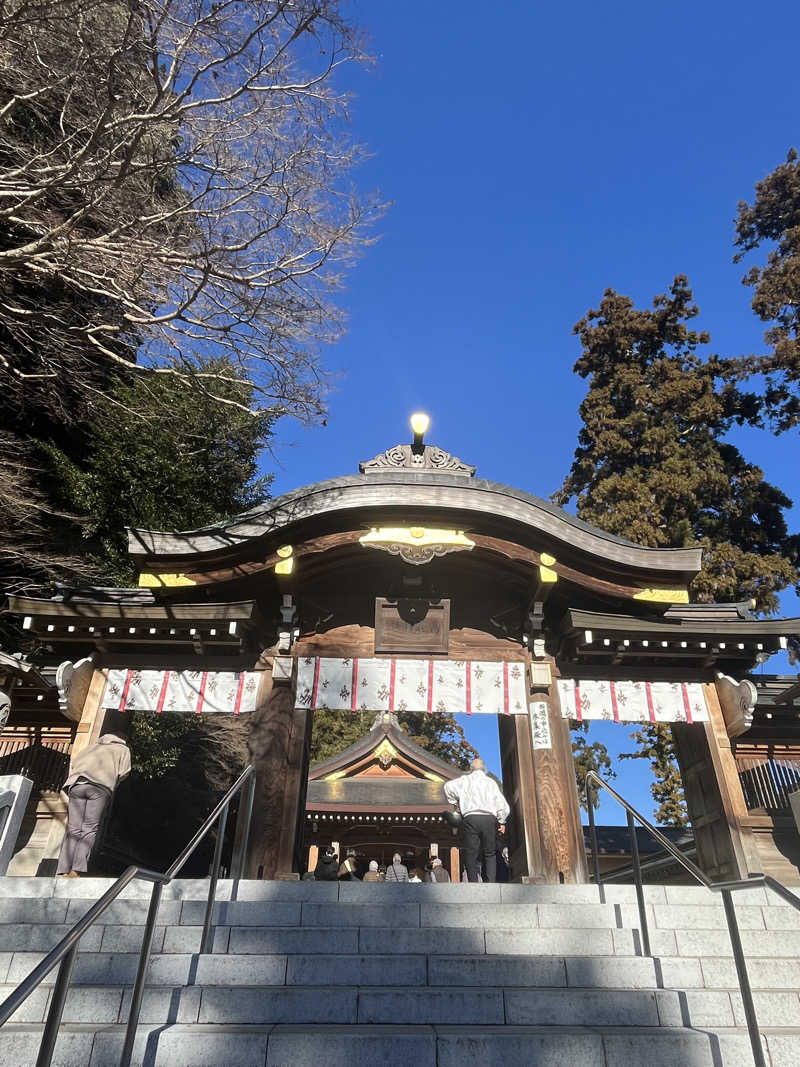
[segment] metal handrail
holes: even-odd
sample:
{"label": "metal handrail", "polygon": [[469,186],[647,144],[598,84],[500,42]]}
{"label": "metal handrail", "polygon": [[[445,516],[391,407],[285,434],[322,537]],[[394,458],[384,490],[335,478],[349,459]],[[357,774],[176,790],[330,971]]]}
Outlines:
{"label": "metal handrail", "polygon": [[210,873],[210,882],[199,952],[206,953],[210,946],[214,899],[218,880],[229,805],[247,784],[247,792],[238,812],[231,872],[233,878],[241,877],[246,855],[255,788],[255,768],[251,764],[240,775],[165,873],[131,865],[78,921],[34,969],[0,1005],[0,1027],[5,1023],[52,970],[60,963],[35,1067],[50,1066],[80,939],[132,880],[140,878],[153,884],[119,1067],[129,1067],[140,1013],[155,926],[163,888],[177,875],[217,821],[219,826]]}
{"label": "metal handrail", "polygon": [[631,843],[632,858],[644,954],[652,957],[641,873],[641,866],[634,821],[638,821],[685,870],[710,891],[721,893],[754,1060],[755,1067],[767,1067],[764,1053],[732,895],[736,891],[762,885],[770,888],[795,908],[800,911],[800,898],[771,876],[761,873],[750,875],[748,878],[714,883],[664,835],[593,770],[586,774],[586,796],[595,881],[598,886],[601,903],[605,903],[605,892],[599,868],[599,856],[591,787],[595,785],[605,790],[626,810]]}
{"label": "metal handrail", "polygon": [[[672,867],[673,863],[671,855],[663,849],[648,855],[646,859],[641,859],[640,853],[640,868],[643,873],[660,870],[665,867]],[[603,877],[605,885],[626,881],[633,876],[633,863],[629,862],[604,872]],[[686,849],[679,849],[688,857],[696,856],[696,846],[693,842]]]}

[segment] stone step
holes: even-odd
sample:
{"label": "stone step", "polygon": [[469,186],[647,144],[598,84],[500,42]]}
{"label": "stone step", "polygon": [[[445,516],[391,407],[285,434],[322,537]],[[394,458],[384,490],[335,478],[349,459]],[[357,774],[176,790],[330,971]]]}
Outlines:
{"label": "stone step", "polygon": [[[748,1036],[740,1030],[719,1028],[702,1031],[672,1028],[491,1026],[289,1025],[173,1025],[138,1028],[132,1062],[135,1067],[289,1067],[375,1067],[408,1067],[490,1067],[496,1063],[509,1067],[630,1067],[631,1063],[646,1062],[651,1067],[742,1067],[752,1062]],[[54,1067],[117,1067],[124,1036],[123,1026],[69,1025],[62,1026],[56,1045]],[[5,1067],[29,1067],[34,1062],[42,1028],[24,1024],[8,1024],[0,1032],[0,1060]],[[769,1067],[795,1067],[800,1060],[800,1031],[768,1029],[763,1036],[763,1046]]]}
{"label": "stone step", "polygon": [[[633,989],[704,989],[737,991],[738,984],[734,960],[608,956],[590,957],[503,955],[366,954],[354,953],[237,954],[153,954],[147,978],[148,985],[309,986],[492,986]],[[83,953],[77,960],[71,980],[76,985],[125,985],[134,983],[139,959],[137,953]],[[754,990],[800,992],[800,970],[795,961],[758,958],[747,961],[751,984]],[[20,952],[0,954],[0,981],[10,985],[20,982],[44,958],[42,953]],[[55,968],[44,980],[43,985],[53,985],[58,974]]]}
{"label": "stone step", "polygon": [[[638,910],[633,904],[507,903],[488,904],[432,901],[421,898],[417,901],[365,903],[301,901],[221,901],[214,905],[214,924],[231,927],[310,927],[334,929],[375,927],[408,930],[423,928],[512,929],[520,931],[564,929],[581,930],[637,930],[641,924]],[[0,952],[12,947],[5,939],[10,926],[66,927],[80,919],[92,904],[85,898],[0,898]],[[648,927],[654,937],[679,933],[685,936],[719,933],[727,941],[727,926],[722,908],[702,905],[647,904]],[[800,913],[793,908],[745,904],[736,909],[740,931],[779,941],[784,937],[794,953],[800,946]],[[202,900],[163,900],[158,915],[159,926],[200,926],[206,907]],[[144,925],[149,903],[142,899],[122,899],[112,902],[96,923],[97,927]],[[669,955],[671,950],[663,940],[655,951]]]}
{"label": "stone step", "polygon": [[[362,903],[380,899],[386,901],[427,899],[444,902],[469,903],[516,903],[522,901],[537,903],[599,903],[598,887],[590,885],[457,884],[372,884],[357,882],[270,881],[219,879],[215,896],[220,900],[263,901],[336,901]],[[0,898],[13,897],[29,900],[36,898],[81,898],[94,901],[114,883],[112,878],[0,877]],[[654,904],[721,906],[720,897],[702,886],[686,885],[648,885],[644,887],[645,901]],[[163,900],[202,900],[207,898],[209,879],[178,879],[163,888]],[[736,892],[737,906],[741,904],[790,907],[781,897],[760,885]],[[604,887],[608,903],[636,903],[634,885],[610,885]],[[152,889],[151,883],[134,880],[122,893],[122,899],[148,899]]]}
{"label": "stone step", "polygon": [[[397,928],[389,926],[215,926],[212,940],[213,953],[256,954],[323,953],[402,954],[458,954],[592,956],[642,956],[642,940],[638,928],[486,928],[482,924],[474,926],[422,927]],[[733,956],[727,929],[662,930],[653,926],[650,930],[651,951],[659,957],[726,958]],[[16,951],[49,951],[71,928],[67,923],[38,924],[22,922],[0,924],[0,957]],[[80,952],[139,952],[144,929],[142,923],[98,924],[88,930],[81,941]],[[748,957],[800,958],[800,930],[741,930],[741,939]],[[160,953],[199,953],[202,930],[199,925],[159,925],[154,930],[153,952]]]}
{"label": "stone step", "polygon": [[[149,985],[144,992],[141,1017],[142,1024],[194,1023],[211,1024],[328,1024],[467,1025],[744,1027],[746,1023],[739,994],[728,990],[709,990],[497,987],[493,986],[405,986]],[[75,985],[68,993],[63,1015],[64,1023],[117,1023],[127,1019],[131,988],[114,985]],[[800,1027],[800,995],[794,991],[754,991],[754,1000],[761,1027]],[[15,1022],[40,1023],[44,1020],[52,987],[39,986],[13,1016]],[[0,996],[5,997],[14,987],[0,987]]]}

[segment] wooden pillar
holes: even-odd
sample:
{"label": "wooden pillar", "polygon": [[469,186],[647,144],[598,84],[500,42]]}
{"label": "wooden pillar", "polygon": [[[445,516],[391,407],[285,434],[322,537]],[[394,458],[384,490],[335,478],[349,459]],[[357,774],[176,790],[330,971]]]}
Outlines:
{"label": "wooden pillar", "polygon": [[450,877],[452,883],[459,883],[461,878],[460,855],[460,849],[456,846],[451,846],[450,851]]}
{"label": "wooden pillar", "polygon": [[251,714],[248,741],[250,759],[256,769],[256,787],[246,869],[248,877],[261,877],[265,879],[286,878],[299,870],[299,854],[307,772],[308,737],[310,715],[306,710],[294,708],[294,685],[273,685],[270,671],[265,671],[260,686],[256,711]]}
{"label": "wooden pillar", "polygon": [[[548,719],[549,737],[546,730],[541,742],[537,741],[533,750],[533,773],[536,792],[539,830],[540,866],[537,872],[537,879],[549,884],[561,882],[580,883],[587,881],[586,861],[580,809],[568,722],[562,718],[557,688],[554,680],[547,690],[533,696],[531,700],[532,715],[528,725],[535,723],[537,714]],[[555,674],[554,662],[550,661],[554,678]]]}
{"label": "wooden pillar", "polygon": [[[552,682],[535,693],[530,702],[531,716],[500,717],[499,724],[504,791],[512,809],[509,826],[511,875],[514,880],[524,877],[544,884],[577,883],[586,881],[585,851],[568,724],[561,717],[556,684]],[[551,678],[555,675],[553,660],[548,658],[542,661],[550,665]],[[534,743],[532,723],[536,723],[536,739]]]}
{"label": "wooden pillar", "polygon": [[317,864],[319,853],[319,848],[315,843],[309,846],[308,863],[307,871],[314,872]]}
{"label": "wooden pillar", "polygon": [[530,728],[527,716],[516,715],[507,717],[498,716],[498,724],[503,782],[503,791],[511,809],[506,830],[512,881],[525,877],[537,877],[542,869],[537,798],[534,777],[534,767]]}
{"label": "wooden pillar", "polygon": [[697,852],[697,864],[714,881],[736,879],[760,871],[760,861],[752,830],[745,825],[747,811],[735,761],[715,685],[707,682],[704,689],[709,712],[709,722],[702,724],[673,724],[672,731]]}

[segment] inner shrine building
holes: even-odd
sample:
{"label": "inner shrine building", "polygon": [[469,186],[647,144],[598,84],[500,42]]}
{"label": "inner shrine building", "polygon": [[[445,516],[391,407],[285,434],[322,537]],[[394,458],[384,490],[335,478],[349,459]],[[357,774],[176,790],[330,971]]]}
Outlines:
{"label": "inner shrine building", "polygon": [[70,754],[98,738],[108,712],[138,715],[172,712],[248,716],[249,753],[258,775],[246,871],[250,877],[297,877],[305,867],[315,814],[351,779],[387,802],[399,766],[415,779],[414,817],[441,813],[446,773],[390,737],[397,755],[353,780],[334,759],[308,782],[310,736],[315,709],[326,708],[345,716],[359,709],[391,722],[394,713],[494,715],[498,723],[504,792],[510,804],[511,877],[546,882],[581,882],[588,876],[569,732],[569,720],[669,724],[673,732],[700,866],[717,881],[763,870],[795,884],[800,880],[800,845],[790,799],[800,786],[800,686],[795,678],[751,676],[753,669],[800,632],[800,619],[755,619],[746,604],[691,604],[687,589],[702,565],[700,548],[653,549],[610,535],[525,492],[476,477],[475,468],[417,436],[360,464],[359,472],[300,488],[227,521],[189,532],[130,530],[129,551],[140,573],[137,589],[64,589],[54,598],[10,597],[9,605],[36,643],[34,654],[0,660],[0,686],[11,696],[11,715],[0,738],[0,774],[24,768],[35,784],[26,849],[37,870],[57,853],[64,822],[56,791]]}

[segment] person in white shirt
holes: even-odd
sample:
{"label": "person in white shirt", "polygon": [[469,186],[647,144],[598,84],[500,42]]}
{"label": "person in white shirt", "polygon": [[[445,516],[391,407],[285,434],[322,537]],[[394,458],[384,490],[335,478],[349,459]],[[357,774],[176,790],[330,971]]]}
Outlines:
{"label": "person in white shirt", "polygon": [[503,830],[510,811],[509,806],[496,782],[488,776],[483,759],[476,759],[471,764],[470,772],[454,780],[445,783],[444,791],[447,801],[457,807],[463,819],[466,870],[470,882],[477,882],[479,878],[479,855],[483,857],[485,881],[496,882],[496,837],[498,826]]}

